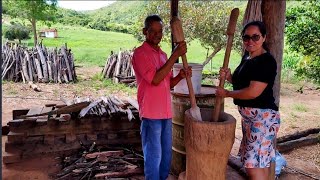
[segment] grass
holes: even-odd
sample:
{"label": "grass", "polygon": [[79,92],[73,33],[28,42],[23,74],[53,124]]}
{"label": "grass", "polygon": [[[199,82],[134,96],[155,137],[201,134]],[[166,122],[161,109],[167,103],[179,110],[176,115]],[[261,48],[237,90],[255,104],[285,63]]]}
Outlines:
{"label": "grass", "polygon": [[308,110],[306,106],[302,104],[293,104],[293,108],[295,111],[302,112],[307,112]]}

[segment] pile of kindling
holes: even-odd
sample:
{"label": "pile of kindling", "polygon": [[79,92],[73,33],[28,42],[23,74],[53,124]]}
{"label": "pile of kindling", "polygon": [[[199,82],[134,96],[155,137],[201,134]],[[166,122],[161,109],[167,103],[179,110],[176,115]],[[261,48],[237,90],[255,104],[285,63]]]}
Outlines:
{"label": "pile of kindling", "polygon": [[54,48],[47,48],[41,44],[36,45],[36,47],[32,48],[21,47],[20,45],[16,44],[5,43],[2,48],[2,57],[3,61],[2,68],[2,80],[12,81],[17,82],[42,82],[46,83],[49,82],[58,83],[62,83],[75,82],[77,79],[75,70],[73,54],[71,53],[71,49],[67,49],[67,47],[63,45],[60,49]]}
{"label": "pile of kindling", "polygon": [[135,79],[135,76],[134,71],[132,65],[132,59],[133,51],[131,50],[127,50],[121,51],[121,50],[117,53],[111,52],[111,54],[107,59],[105,66],[102,73],[103,77],[108,78],[113,78],[114,83],[124,83],[128,84],[130,83],[134,83]]}

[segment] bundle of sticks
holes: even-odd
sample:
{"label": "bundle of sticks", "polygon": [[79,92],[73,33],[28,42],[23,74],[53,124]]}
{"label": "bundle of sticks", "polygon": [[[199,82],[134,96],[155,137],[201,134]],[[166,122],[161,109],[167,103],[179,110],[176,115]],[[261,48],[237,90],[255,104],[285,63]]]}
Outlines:
{"label": "bundle of sticks", "polygon": [[86,149],[84,152],[83,149],[76,154],[62,158],[63,169],[54,176],[56,180],[71,179],[93,179],[124,178],[128,177],[141,176],[143,177],[143,156],[139,153],[133,150],[126,147],[105,147],[101,148],[95,146],[95,142],[89,148],[85,147]]}
{"label": "bundle of sticks", "polygon": [[23,47],[18,44],[5,43],[2,48],[2,57],[3,61],[2,68],[2,80],[6,80],[10,81],[19,82],[23,81],[25,83],[40,82],[67,83],[73,80],[73,83],[77,79],[75,70],[73,54],[71,53],[71,49],[67,49],[66,45],[61,47],[60,49],[55,48],[47,49],[43,44],[38,44],[33,48],[29,48]]}
{"label": "bundle of sticks", "polygon": [[79,116],[81,118],[83,117],[92,115],[93,116],[104,116],[109,117],[116,114],[125,114],[128,116],[128,120],[130,121],[135,118],[133,114],[133,111],[137,111],[138,109],[137,105],[136,100],[132,99],[128,97],[126,98],[125,102],[116,96],[114,95],[110,95],[108,96],[103,96],[95,100],[91,100],[90,98],[86,97],[83,98],[79,97],[74,98],[76,99],[71,100],[67,100],[62,97],[61,96],[61,100],[65,102],[68,106],[82,102],[91,102],[88,106],[84,108],[80,111]]}
{"label": "bundle of sticks", "polygon": [[113,78],[114,83],[124,83],[128,84],[134,82],[135,80],[135,76],[134,71],[132,65],[132,59],[133,51],[129,50],[120,51],[118,53],[118,54],[111,52],[111,54],[107,59],[105,66],[102,73],[103,77],[108,78]]}

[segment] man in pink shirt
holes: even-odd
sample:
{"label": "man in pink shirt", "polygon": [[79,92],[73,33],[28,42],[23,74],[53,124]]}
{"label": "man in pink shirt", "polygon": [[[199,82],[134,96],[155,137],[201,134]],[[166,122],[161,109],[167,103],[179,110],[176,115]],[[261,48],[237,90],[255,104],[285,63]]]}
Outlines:
{"label": "man in pink shirt", "polygon": [[178,44],[170,58],[168,60],[166,53],[162,51],[159,45],[163,35],[163,23],[161,18],[157,15],[150,15],[145,19],[143,33],[146,39],[144,43],[134,51],[132,62],[136,77],[138,89],[139,114],[142,121],[141,126],[141,134],[144,157],[144,171],[146,180],[165,180],[168,176],[171,162],[172,146],[172,121],[171,102],[170,89],[174,87],[179,81],[187,76],[191,76],[191,71],[190,67],[187,71],[181,70],[177,76],[173,78],[171,70],[176,60],[187,52],[186,42],[182,42]]}

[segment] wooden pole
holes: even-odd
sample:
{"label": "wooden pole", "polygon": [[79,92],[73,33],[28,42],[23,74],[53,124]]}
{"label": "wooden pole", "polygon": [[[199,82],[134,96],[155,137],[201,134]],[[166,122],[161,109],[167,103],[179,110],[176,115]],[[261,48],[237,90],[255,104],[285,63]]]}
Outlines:
{"label": "wooden pole", "polygon": [[[171,18],[169,19],[172,19],[174,17],[178,17],[178,4],[179,0],[171,0],[171,10],[170,14]],[[173,34],[171,31],[171,38],[172,52],[173,52],[175,47],[173,38]],[[179,63],[179,59],[178,60],[177,58],[176,63]]]}

